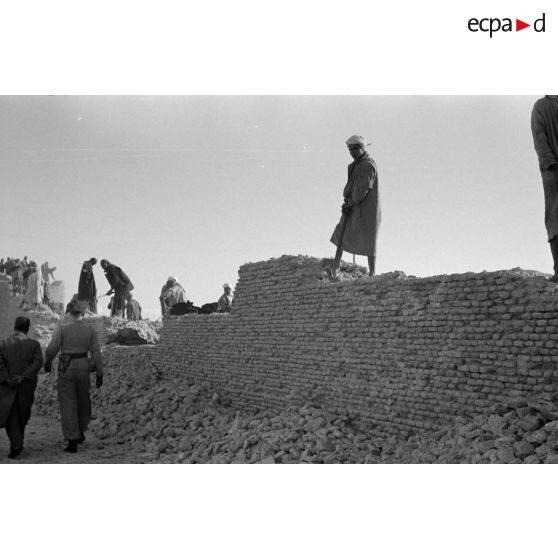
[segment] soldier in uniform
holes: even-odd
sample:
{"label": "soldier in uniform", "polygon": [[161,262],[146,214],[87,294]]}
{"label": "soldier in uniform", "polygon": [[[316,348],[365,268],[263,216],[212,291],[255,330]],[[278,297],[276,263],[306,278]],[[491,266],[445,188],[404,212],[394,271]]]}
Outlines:
{"label": "soldier in uniform", "polygon": [[87,301],[73,300],[70,309],[71,322],[57,327],[52,339],[46,350],[45,371],[50,372],[53,360],[60,351],[58,370],[57,392],[64,438],[68,441],[64,451],[76,453],[79,444],[85,441],[85,433],[91,418],[90,377],[90,360],[96,371],[96,387],[100,388],[103,383],[103,367],[100,348],[95,330],[84,321],[84,314],[88,305]]}

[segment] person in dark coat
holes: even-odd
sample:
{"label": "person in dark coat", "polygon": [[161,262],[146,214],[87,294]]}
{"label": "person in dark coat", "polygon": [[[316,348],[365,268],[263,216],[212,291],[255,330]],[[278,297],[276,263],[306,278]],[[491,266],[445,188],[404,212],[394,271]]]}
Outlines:
{"label": "person in dark coat", "polygon": [[74,300],[70,310],[71,322],[62,324],[58,326],[46,350],[46,357],[44,366],[45,372],[50,372],[53,360],[60,350],[58,370],[57,390],[63,434],[68,443],[64,451],[76,454],[78,445],[85,441],[85,433],[91,418],[90,377],[90,359],[94,365],[96,372],[96,387],[100,388],[103,383],[103,366],[100,348],[95,330],[82,319],[87,308],[87,301]]}
{"label": "person in dark coat", "polygon": [[531,114],[531,126],[535,149],[538,157],[539,167],[542,177],[545,205],[545,225],[553,259],[554,273],[550,280],[558,284],[558,95],[548,95],[536,101]]}
{"label": "person in dark coat", "polygon": [[10,452],[8,457],[12,459],[17,458],[23,450],[25,428],[30,418],[37,381],[37,375],[43,364],[43,357],[39,342],[27,337],[30,326],[30,320],[25,317],[17,317],[14,326],[14,332],[7,340],[0,342],[0,427],[5,427],[10,443]]}
{"label": "person in dark coat", "polygon": [[121,268],[111,263],[107,259],[102,259],[100,263],[105,273],[106,278],[111,287],[111,289],[105,294],[110,295],[114,293],[114,302],[111,316],[112,315],[121,315],[122,318],[125,318],[125,314],[126,298],[128,293],[133,290],[134,286],[129,277],[125,274]]}
{"label": "person in dark coat", "polygon": [[78,283],[78,299],[81,300],[87,301],[89,305],[89,310],[93,313],[97,314],[97,290],[93,271],[93,267],[97,262],[96,258],[93,257],[83,262]]}
{"label": "person in dark coat", "polygon": [[[339,247],[340,242],[343,250],[353,254],[368,256],[369,272],[370,276],[375,275],[376,249],[377,239],[381,218],[377,166],[366,150],[366,143],[362,136],[353,135],[345,142],[353,161],[348,167],[348,180],[343,192],[344,202],[342,206],[342,216],[331,237],[331,242]],[[340,263],[335,262],[334,268]],[[332,269],[334,275],[337,269]]]}

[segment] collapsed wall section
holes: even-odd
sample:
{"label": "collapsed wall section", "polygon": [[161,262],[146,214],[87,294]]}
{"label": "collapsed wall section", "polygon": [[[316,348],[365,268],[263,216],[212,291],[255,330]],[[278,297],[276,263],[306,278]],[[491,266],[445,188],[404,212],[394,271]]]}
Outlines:
{"label": "collapsed wall section", "polygon": [[471,416],[484,411],[495,401],[540,390],[554,391],[558,374],[558,288],[539,273],[519,270],[459,274],[422,278],[405,278],[394,274],[335,283],[325,280],[321,262],[314,258],[285,256],[278,259],[241,266],[232,313],[225,315],[187,315],[165,319],[155,361],[165,374],[178,374],[209,381],[230,404],[246,409],[281,408],[291,403],[313,402],[331,410],[366,420],[376,435],[406,435],[412,431],[433,429],[452,421],[457,416]]}

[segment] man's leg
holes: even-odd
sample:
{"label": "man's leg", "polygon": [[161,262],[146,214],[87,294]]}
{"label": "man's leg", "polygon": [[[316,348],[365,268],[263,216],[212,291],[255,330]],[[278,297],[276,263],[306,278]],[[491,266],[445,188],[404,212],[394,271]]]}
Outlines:
{"label": "man's leg", "polygon": [[78,406],[74,375],[76,371],[68,370],[58,374],[57,389],[58,399],[61,417],[62,430],[64,437],[68,442],[78,440],[81,435],[79,427],[78,414]]}
{"label": "man's leg", "polygon": [[18,456],[23,449],[24,426],[21,421],[19,410],[19,398],[17,392],[9,415],[6,424],[6,430],[10,443],[10,450],[9,457],[14,458]]}
{"label": "man's leg", "polygon": [[558,236],[554,236],[549,242],[553,259],[553,263],[554,275],[551,279],[555,282],[558,282]]}
{"label": "man's leg", "polygon": [[92,411],[90,392],[90,376],[89,371],[76,372],[76,385],[77,407],[78,422],[80,433],[80,439],[84,437],[84,432],[88,429],[88,425],[91,419]]}
{"label": "man's leg", "polygon": [[376,256],[368,256],[369,274],[370,276],[374,276],[375,274],[375,270]]}

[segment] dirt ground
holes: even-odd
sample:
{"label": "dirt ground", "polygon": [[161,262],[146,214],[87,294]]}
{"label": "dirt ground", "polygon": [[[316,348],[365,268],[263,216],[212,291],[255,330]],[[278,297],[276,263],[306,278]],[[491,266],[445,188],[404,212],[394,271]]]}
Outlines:
{"label": "dirt ground", "polygon": [[72,454],[62,451],[65,446],[59,421],[49,418],[37,416],[32,416],[25,432],[24,452],[16,459],[8,459],[9,442],[4,428],[0,429],[0,464],[124,464],[149,462],[139,450],[108,440],[99,441],[90,432],[86,433],[86,441],[80,445],[77,454]]}

